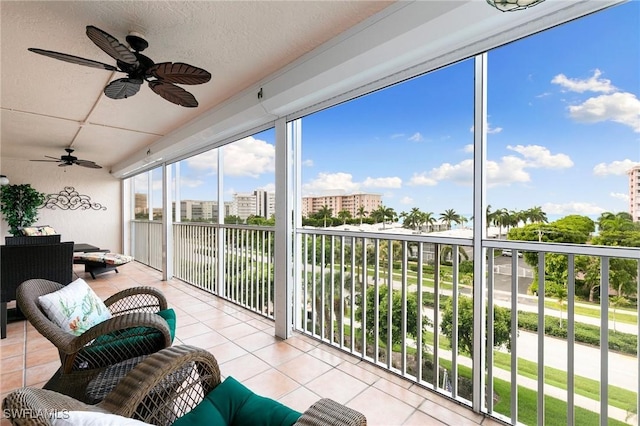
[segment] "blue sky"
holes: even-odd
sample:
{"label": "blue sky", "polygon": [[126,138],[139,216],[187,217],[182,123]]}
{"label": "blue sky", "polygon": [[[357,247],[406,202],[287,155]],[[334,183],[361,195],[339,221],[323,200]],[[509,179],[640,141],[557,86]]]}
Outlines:
{"label": "blue sky", "polygon": [[[540,205],[550,217],[572,214],[598,215],[604,211],[627,211],[628,205],[626,170],[640,161],[640,2],[633,1],[490,51],[488,57],[488,202],[495,208],[519,210]],[[438,214],[450,208],[467,215],[472,212],[473,63],[471,59],[303,118],[303,195],[366,192],[382,194],[384,204],[401,213],[415,207]],[[225,199],[230,201],[232,193],[274,188],[274,130],[268,130],[225,148]],[[215,199],[216,153],[209,152],[181,163],[181,198],[186,199]]]}

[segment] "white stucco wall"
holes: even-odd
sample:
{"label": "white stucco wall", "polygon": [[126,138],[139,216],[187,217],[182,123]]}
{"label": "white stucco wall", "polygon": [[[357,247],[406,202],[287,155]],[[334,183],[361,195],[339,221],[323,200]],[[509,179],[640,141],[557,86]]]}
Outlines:
{"label": "white stucco wall", "polygon": [[[46,194],[58,194],[66,187],[73,187],[79,194],[88,196],[91,203],[98,203],[106,208],[106,210],[82,209],[72,210],[41,208],[35,225],[51,225],[62,237],[62,241],[73,241],[77,243],[87,243],[122,254],[122,245],[121,182],[109,174],[107,169],[92,169],[78,166],[58,167],[56,163],[35,162],[9,158],[2,158],[1,163],[2,174],[6,175],[12,184],[29,184],[37,190]],[[5,236],[9,235],[8,227],[3,217],[0,228],[2,245]]]}

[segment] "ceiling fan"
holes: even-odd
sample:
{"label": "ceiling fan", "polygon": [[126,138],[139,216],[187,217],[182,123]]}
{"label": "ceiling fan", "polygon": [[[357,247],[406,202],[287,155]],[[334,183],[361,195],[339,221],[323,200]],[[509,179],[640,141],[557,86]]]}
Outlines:
{"label": "ceiling fan", "polygon": [[211,78],[211,74],[206,70],[181,62],[171,62],[155,63],[148,57],[140,53],[148,47],[148,43],[142,35],[133,32],[126,36],[126,40],[130,48],[122,44],[113,36],[94,26],[86,26],[86,33],[90,40],[106,53],[116,60],[116,66],[63,53],[35,48],[28,48],[29,51],[60,60],[80,65],[112,71],[124,72],[128,77],[114,80],[104,88],[104,94],[108,97],[114,99],[122,99],[135,95],[139,90],[143,82],[147,81],[152,91],[167,100],[175,104],[186,107],[197,107],[198,103],[193,95],[175,84],[195,85],[208,82]]}
{"label": "ceiling fan", "polygon": [[47,162],[55,162],[60,163],[59,167],[73,166],[74,164],[85,167],[99,169],[103,167],[92,161],[85,160],[79,159],[72,155],[75,149],[68,148],[64,148],[68,155],[62,155],[59,159],[55,157],[47,156],[45,155],[46,158],[50,158],[50,160],[32,160],[30,161]]}

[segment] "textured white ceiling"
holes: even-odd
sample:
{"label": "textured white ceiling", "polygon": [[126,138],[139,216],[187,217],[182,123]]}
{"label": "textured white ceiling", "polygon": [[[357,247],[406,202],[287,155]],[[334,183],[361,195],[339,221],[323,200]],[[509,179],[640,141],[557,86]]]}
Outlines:
{"label": "textured white ceiling", "polygon": [[[59,157],[70,144],[79,158],[95,161],[107,168],[149,145],[170,132],[280,69],[304,54],[388,6],[392,1],[357,1],[0,1],[0,67],[1,77],[0,154],[5,158],[42,159],[44,155]],[[156,62],[185,62],[208,70],[213,76],[208,84],[183,87],[195,95],[201,105],[197,108],[184,108],[168,102],[151,91],[146,85],[133,97],[121,100],[106,99],[102,91],[107,82],[124,75],[55,60],[27,51],[29,47],[51,50],[111,64],[115,61],[98,48],[85,34],[86,25],[94,25],[125,43],[125,37],[131,30],[144,34],[150,45],[144,53]]]}

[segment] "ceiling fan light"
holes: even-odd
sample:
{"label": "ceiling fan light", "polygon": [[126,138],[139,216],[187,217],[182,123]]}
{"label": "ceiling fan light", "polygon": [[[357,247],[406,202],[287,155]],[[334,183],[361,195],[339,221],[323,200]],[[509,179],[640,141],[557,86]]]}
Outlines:
{"label": "ceiling fan light", "polygon": [[545,0],[486,0],[488,4],[489,4],[499,10],[504,12],[522,10],[536,5],[543,2]]}
{"label": "ceiling fan light", "polygon": [[0,186],[8,185],[9,183],[9,179],[4,175],[0,175]]}

